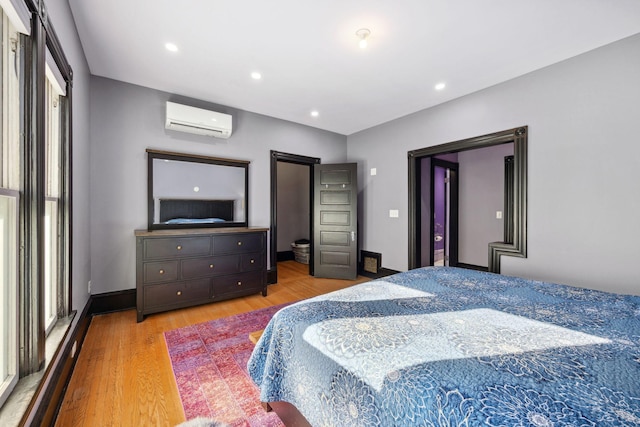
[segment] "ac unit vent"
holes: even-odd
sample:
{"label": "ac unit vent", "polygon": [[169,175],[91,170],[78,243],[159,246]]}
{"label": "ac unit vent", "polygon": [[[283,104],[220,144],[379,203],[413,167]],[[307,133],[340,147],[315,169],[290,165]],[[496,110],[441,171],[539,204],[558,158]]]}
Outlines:
{"label": "ac unit vent", "polygon": [[232,117],[231,115],[203,109],[175,103],[171,102],[166,102],[166,118],[165,125],[166,129],[227,139],[232,135]]}

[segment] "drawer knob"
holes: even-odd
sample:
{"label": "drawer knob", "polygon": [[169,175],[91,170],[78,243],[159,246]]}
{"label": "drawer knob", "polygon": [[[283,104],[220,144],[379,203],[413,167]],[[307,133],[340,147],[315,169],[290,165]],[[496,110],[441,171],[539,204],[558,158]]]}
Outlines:
{"label": "drawer knob", "polygon": [[210,264],[209,267],[211,269],[215,268],[214,267],[214,264]]}
{"label": "drawer knob", "polygon": [[240,241],[239,240],[237,244],[239,245],[237,246],[242,246],[242,242]]}
{"label": "drawer knob", "polygon": [[160,269],[159,271],[159,275],[160,273],[161,275],[165,273],[164,269]]}
{"label": "drawer knob", "polygon": [[252,258],[250,261],[251,264],[254,264],[255,262],[254,258],[253,260]]}
{"label": "drawer knob", "polygon": [[178,296],[179,296],[183,293],[181,291],[177,291],[176,294]]}
{"label": "drawer knob", "polygon": [[179,251],[183,248],[181,247],[183,246],[179,245],[175,248]]}
{"label": "drawer knob", "polygon": [[242,284],[241,280],[240,282],[239,280],[237,283],[238,286],[241,286]]}

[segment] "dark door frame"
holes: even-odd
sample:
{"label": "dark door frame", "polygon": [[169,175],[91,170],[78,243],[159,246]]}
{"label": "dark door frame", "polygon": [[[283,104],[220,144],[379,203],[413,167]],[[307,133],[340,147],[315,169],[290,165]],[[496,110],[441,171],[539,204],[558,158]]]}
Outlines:
{"label": "dark door frame", "polygon": [[[271,150],[270,176],[271,180],[271,215],[270,238],[270,268],[268,274],[268,284],[277,283],[277,165],[279,161],[302,165],[309,166],[310,186],[309,190],[310,200],[310,215],[313,215],[313,165],[321,163],[321,159],[317,158],[275,151]],[[310,251],[309,274],[313,276],[313,251]],[[313,247],[313,222],[310,217],[310,232],[309,234],[311,243],[309,247]]]}
{"label": "dark door frame", "polygon": [[[452,172],[450,186],[450,210],[448,210],[447,220],[449,221],[449,233],[446,235],[449,240],[449,264],[445,263],[445,265],[456,266],[458,263],[458,164],[433,157],[430,163],[430,183],[431,187],[430,194],[430,209],[433,214],[435,206],[434,184],[435,168],[439,167],[448,169]],[[434,257],[435,243],[435,217],[432,213],[430,216],[430,241],[429,245],[430,251],[430,265],[434,265],[435,261]],[[416,250],[420,251],[422,245],[420,244]],[[421,259],[421,255],[418,251],[418,259]],[[417,216],[420,217],[420,211]]]}
{"label": "dark door frame", "polygon": [[499,273],[501,255],[527,258],[527,155],[528,127],[524,126],[516,128],[481,136],[410,151],[408,153],[408,162],[409,180],[408,185],[409,211],[409,256],[408,265],[409,269],[418,268],[420,263],[418,247],[420,227],[419,205],[420,201],[420,186],[418,180],[420,176],[420,160],[424,157],[469,150],[507,143],[514,143],[513,178],[513,214],[510,220],[513,225],[513,241],[494,242],[489,244],[489,271]]}

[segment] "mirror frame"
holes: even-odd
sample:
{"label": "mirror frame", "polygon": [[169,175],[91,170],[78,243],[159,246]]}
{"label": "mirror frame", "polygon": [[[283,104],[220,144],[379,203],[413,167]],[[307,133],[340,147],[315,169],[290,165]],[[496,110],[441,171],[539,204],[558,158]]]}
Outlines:
{"label": "mirror frame", "polygon": [[[248,227],[249,199],[249,178],[248,169],[250,161],[212,157],[200,155],[179,153],[147,149],[147,177],[148,183],[147,194],[148,216],[148,230],[177,229],[202,228]],[[244,169],[244,196],[245,200],[244,207],[244,221],[238,222],[227,222],[196,224],[168,224],[154,223],[153,171],[153,161],[156,159],[175,160],[179,161],[217,165],[242,168]]]}

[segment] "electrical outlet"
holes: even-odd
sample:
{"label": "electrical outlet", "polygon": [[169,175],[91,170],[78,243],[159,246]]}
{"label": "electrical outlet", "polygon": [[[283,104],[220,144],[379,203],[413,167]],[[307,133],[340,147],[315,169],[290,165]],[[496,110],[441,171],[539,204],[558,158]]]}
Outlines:
{"label": "electrical outlet", "polygon": [[88,283],[88,293],[91,293],[91,280],[89,280]]}

